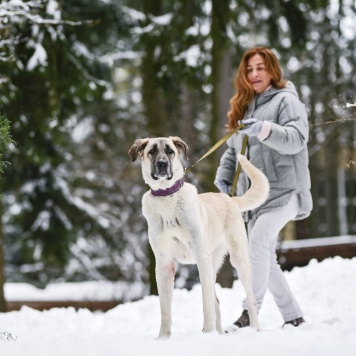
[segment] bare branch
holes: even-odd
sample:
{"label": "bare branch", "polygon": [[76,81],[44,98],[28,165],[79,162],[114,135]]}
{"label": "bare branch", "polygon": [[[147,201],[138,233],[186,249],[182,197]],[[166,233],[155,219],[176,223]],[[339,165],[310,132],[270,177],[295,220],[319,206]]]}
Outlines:
{"label": "bare branch", "polygon": [[325,122],[321,123],[313,124],[308,125],[311,127],[327,125],[334,124],[342,124],[346,122],[352,121],[356,121],[356,118],[352,117],[344,117],[346,118],[342,118]]}

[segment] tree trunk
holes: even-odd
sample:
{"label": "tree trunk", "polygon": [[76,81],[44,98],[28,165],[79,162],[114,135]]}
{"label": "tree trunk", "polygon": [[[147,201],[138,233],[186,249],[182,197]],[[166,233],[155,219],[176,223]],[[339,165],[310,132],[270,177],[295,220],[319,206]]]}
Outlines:
{"label": "tree trunk", "polygon": [[[4,270],[5,266],[4,257],[4,241],[2,223],[2,203],[0,199],[0,312],[5,312],[6,310],[6,304],[4,292],[5,277]],[[1,182],[0,185],[0,191],[2,191],[1,186]]]}
{"label": "tree trunk", "polygon": [[[327,236],[337,236],[339,233],[339,222],[336,205],[338,202],[338,192],[337,171],[339,164],[339,130],[337,129],[332,132],[332,138],[328,140],[327,144],[324,147],[324,162],[326,163],[325,168],[325,178],[326,187],[325,185],[326,200],[327,204],[325,205],[326,213]],[[330,43],[327,40],[324,46],[324,65],[322,71],[321,71],[324,88],[333,88],[333,84],[330,79],[330,73],[332,73],[335,65],[334,60],[330,57],[328,52]],[[322,98],[323,105],[326,113],[330,103],[327,95]],[[328,26],[328,20],[325,19],[326,23],[325,25]]]}
{"label": "tree trunk", "polygon": [[3,237],[1,232],[0,235],[0,312],[6,312],[6,304],[4,290],[5,279],[4,272],[4,260],[3,241]]}
{"label": "tree trunk", "polygon": [[[160,69],[155,56],[156,49],[159,44],[157,39],[153,36],[143,37],[144,41],[143,45],[145,54],[142,59],[142,72],[143,80],[142,89],[143,101],[145,108],[145,114],[147,121],[147,126],[148,134],[154,136],[165,136],[167,123],[166,122],[165,108],[162,89],[157,83],[157,73]],[[156,0],[154,1],[144,1],[144,11],[148,19],[150,15],[159,16],[161,13],[161,0]]]}
{"label": "tree trunk", "polygon": [[[212,83],[213,87],[212,100],[212,118],[210,130],[210,137],[211,145],[215,144],[220,138],[226,134],[225,126],[227,123],[227,113],[229,109],[229,103],[232,93],[231,89],[232,85],[231,75],[232,59],[231,53],[229,47],[229,43],[226,31],[226,25],[229,15],[229,6],[228,2],[217,0],[212,0],[212,35],[213,39],[212,60]],[[221,154],[226,146],[225,146],[210,156],[209,157],[209,163],[210,170],[208,175],[207,190],[211,191],[215,190],[214,181],[216,171]],[[233,281],[233,270],[227,257],[217,277],[217,282],[224,287],[232,287]]]}
{"label": "tree trunk", "polygon": [[[212,0],[212,37],[213,41],[212,56],[212,84],[213,88],[212,99],[212,114],[210,130],[210,136],[211,144],[215,144],[226,132],[225,127],[227,123],[227,112],[229,109],[229,102],[232,92],[232,83],[231,74],[232,58],[226,31],[226,24],[228,20],[229,12],[229,6],[228,2],[217,0]],[[208,157],[210,162],[210,168],[209,181],[211,190],[215,189],[213,184],[216,168],[218,164],[218,158],[220,157],[221,149]]]}
{"label": "tree trunk", "polygon": [[[156,82],[157,80],[157,70],[158,70],[155,58],[156,43],[157,39],[150,36],[142,38],[146,41],[142,44],[144,48],[144,55],[142,59],[142,72],[143,80],[142,87],[143,103],[145,107],[145,114],[147,122],[147,131],[149,136],[165,136],[166,132],[166,117],[164,113],[164,105],[162,95],[162,90]],[[150,294],[158,295],[155,273],[155,260],[153,252],[149,244],[148,245],[149,267],[149,280]],[[153,1],[143,1],[143,8],[148,19],[150,15],[158,16],[161,12],[161,0],[157,0]]]}

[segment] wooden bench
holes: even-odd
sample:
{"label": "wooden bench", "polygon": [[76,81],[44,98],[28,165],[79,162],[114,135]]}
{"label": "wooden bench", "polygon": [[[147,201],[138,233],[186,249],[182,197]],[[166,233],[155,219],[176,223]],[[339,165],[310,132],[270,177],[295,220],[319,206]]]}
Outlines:
{"label": "wooden bench", "polygon": [[118,301],[66,301],[62,301],[7,301],[6,306],[8,311],[16,311],[20,310],[23,306],[27,306],[34,309],[42,311],[47,310],[53,308],[63,308],[72,307],[77,310],[83,308],[87,309],[91,311],[100,311],[105,312],[115,307],[121,303]]}
{"label": "wooden bench", "polygon": [[320,262],[326,258],[338,256],[345,258],[349,258],[356,257],[356,236],[340,236],[338,237],[312,238],[313,239],[295,240],[285,241],[281,242],[277,249],[278,260],[283,270],[286,270],[290,271],[294,266],[302,267],[307,265],[311,259],[315,259]]}

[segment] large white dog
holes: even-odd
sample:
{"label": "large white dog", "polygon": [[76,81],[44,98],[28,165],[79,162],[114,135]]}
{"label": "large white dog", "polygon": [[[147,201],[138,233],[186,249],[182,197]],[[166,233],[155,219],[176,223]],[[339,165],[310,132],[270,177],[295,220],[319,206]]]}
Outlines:
{"label": "large white dog", "polygon": [[187,158],[188,146],[180,137],[137,139],[129,151],[133,163],[140,155],[144,181],[152,188],[142,197],[142,210],[148,224],[148,238],[156,259],[156,277],[159,295],[161,312],[161,325],[158,338],[168,338],[171,333],[171,309],[175,270],[175,260],[182,263],[197,264],[202,290],[204,322],[203,328],[205,332],[217,331],[223,333],[219,303],[215,291],[216,276],[226,254],[229,253],[232,265],[237,269],[238,276],[245,288],[251,325],[258,330],[259,324],[255,299],[252,291],[247,236],[241,212],[256,208],[264,202],[269,192],[269,184],[264,174],[250,163],[244,156],[240,155],[239,159],[252,184],[250,188],[243,196],[233,197],[220,193],[210,193],[198,194],[196,187],[183,181],[184,171],[179,155],[183,150]]}

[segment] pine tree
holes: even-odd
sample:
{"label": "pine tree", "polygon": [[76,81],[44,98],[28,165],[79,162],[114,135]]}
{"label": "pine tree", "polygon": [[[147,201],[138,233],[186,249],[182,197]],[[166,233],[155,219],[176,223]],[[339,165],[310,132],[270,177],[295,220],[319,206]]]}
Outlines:
{"label": "pine tree", "polygon": [[[118,235],[118,229],[126,226],[127,216],[120,211],[120,189],[126,189],[115,182],[115,170],[120,161],[110,162],[114,155],[123,156],[115,146],[118,138],[128,136],[120,128],[115,100],[110,60],[102,57],[119,37],[127,34],[119,4],[105,4],[99,1],[88,3],[84,1],[63,1],[60,8],[56,1],[50,1],[46,7],[40,6],[35,8],[42,21],[32,21],[26,17],[13,24],[12,33],[16,33],[16,42],[12,49],[15,60],[1,63],[2,72],[7,74],[7,83],[1,90],[3,107],[13,124],[13,134],[16,141],[21,143],[10,155],[13,165],[4,178],[5,204],[4,228],[9,268],[8,273],[13,280],[26,279],[42,285],[53,279],[113,278],[118,279],[124,276],[129,280],[137,277],[137,272],[126,268],[124,263],[112,262],[119,259],[115,254],[125,253],[126,240]],[[127,122],[127,110],[121,110],[120,120]],[[27,266],[25,274],[23,266]]]}
{"label": "pine tree", "polygon": [[[4,117],[0,114],[0,177],[4,172],[4,170],[8,164],[8,162],[3,160],[5,155],[8,151],[11,145],[14,145],[14,141],[12,139],[10,132],[10,122]],[[4,285],[5,281],[4,270],[4,240],[2,230],[2,221],[0,218],[0,312],[6,312],[6,304],[4,292]],[[2,206],[0,203],[0,217],[1,213]],[[0,179],[0,193],[1,189],[2,183]]]}

